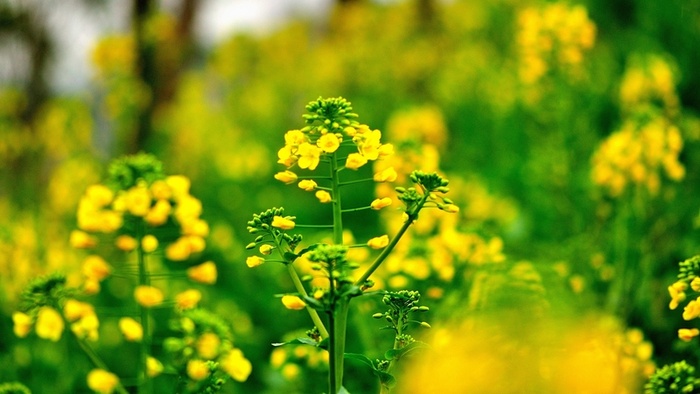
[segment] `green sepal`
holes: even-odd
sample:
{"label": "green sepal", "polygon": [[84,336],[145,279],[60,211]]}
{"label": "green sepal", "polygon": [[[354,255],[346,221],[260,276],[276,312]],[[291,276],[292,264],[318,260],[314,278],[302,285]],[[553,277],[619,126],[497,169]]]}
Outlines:
{"label": "green sepal", "polygon": [[392,387],[396,384],[396,380],[394,376],[387,372],[378,369],[375,365],[373,361],[366,356],[361,354],[353,353],[345,353],[343,358],[349,359],[356,360],[368,366],[372,369],[373,374],[379,378],[381,384],[388,387]]}

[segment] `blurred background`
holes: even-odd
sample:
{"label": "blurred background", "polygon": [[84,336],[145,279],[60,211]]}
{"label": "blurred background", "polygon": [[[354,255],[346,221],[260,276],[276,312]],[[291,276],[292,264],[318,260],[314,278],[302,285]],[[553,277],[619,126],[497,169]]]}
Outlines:
{"label": "blurred background", "polygon": [[[191,0],[135,1],[83,0],[0,0],[0,381],[21,381],[35,392],[88,392],[83,380],[90,361],[72,353],[70,343],[15,338],[11,316],[22,288],[35,276],[56,271],[79,272],[82,255],[68,244],[78,202],[85,189],[104,178],[109,162],[125,154],[149,152],[163,161],[166,173],[188,176],[211,229],[203,259],[216,260],[220,280],[206,291],[204,303],[232,325],[235,341],[254,365],[248,382],[226,384],[224,393],[311,393],[324,391],[324,361],[312,347],[273,349],[270,344],[291,338],[311,325],[304,313],[286,310],[274,295],[292,290],[282,268],[269,264],[252,270],[245,266],[246,221],[264,209],[279,205],[308,224],[329,221],[330,211],[307,193],[272,179],[284,167],[276,162],[285,131],[303,127],[304,105],[318,97],[347,97],[362,122],[382,131],[383,142],[394,143],[399,186],[411,170],[438,171],[451,180],[451,198],[462,208],[456,215],[426,213],[375,277],[379,289],[420,289],[432,328],[424,339],[435,347],[399,370],[399,393],[607,393],[638,392],[655,366],[684,359],[697,366],[700,350],[696,342],[679,342],[676,329],[689,325],[669,307],[668,286],[675,281],[678,263],[699,251],[700,133],[700,0],[591,0],[581,1],[493,0]],[[348,350],[377,358],[392,345],[371,315],[380,310],[379,299],[358,300],[352,313]],[[119,374],[134,354],[120,339],[113,310],[119,302],[106,296],[94,304],[104,307],[98,351]],[[390,211],[347,216],[348,239],[364,240],[394,230],[401,216]],[[370,372],[350,362],[346,386],[352,392],[373,392],[377,386]],[[365,185],[343,198],[349,206],[361,206],[392,191],[385,186]],[[362,263],[371,256],[359,251],[353,258]],[[324,234],[308,233],[309,240],[322,239]]]}

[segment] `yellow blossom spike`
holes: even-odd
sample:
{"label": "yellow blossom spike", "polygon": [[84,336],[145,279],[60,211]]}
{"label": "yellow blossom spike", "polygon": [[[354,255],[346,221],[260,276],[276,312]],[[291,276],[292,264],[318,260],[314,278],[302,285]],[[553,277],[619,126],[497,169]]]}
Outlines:
{"label": "yellow blossom spike", "polygon": [[217,272],[216,265],[212,261],[208,261],[199,265],[191,267],[187,270],[187,274],[190,279],[196,282],[207,284],[212,284],[216,283],[217,277]]}
{"label": "yellow blossom spike", "polygon": [[144,285],[140,285],[135,288],[134,293],[134,297],[138,304],[144,307],[149,308],[160,305],[163,301],[164,297],[162,291],[156,287]]}
{"label": "yellow blossom spike", "polygon": [[119,383],[118,377],[114,374],[105,370],[101,369],[93,369],[88,373],[87,378],[87,384],[90,389],[100,394],[109,394],[113,393]]}
{"label": "yellow blossom spike", "polygon": [[389,244],[389,239],[388,235],[381,235],[383,236],[371,238],[367,243],[368,246],[373,249],[381,249],[385,247]]}
{"label": "yellow blossom spike", "polygon": [[279,229],[286,230],[290,230],[294,228],[295,226],[295,222],[291,219],[279,216],[274,216],[272,221],[271,223],[272,227],[281,228]]}
{"label": "yellow blossom spike", "polygon": [[287,309],[296,310],[300,310],[305,308],[306,307],[306,303],[297,296],[291,295],[284,295],[281,300],[283,304]]}
{"label": "yellow blossom spike", "polygon": [[246,381],[252,370],[252,365],[249,360],[246,359],[240,349],[234,348],[218,360],[223,371],[225,372],[235,380],[241,382]]}
{"label": "yellow blossom spike", "polygon": [[332,201],[332,198],[330,193],[324,190],[318,190],[315,194],[316,198],[322,203],[328,203]]}
{"label": "yellow blossom spike", "polygon": [[294,172],[287,170],[286,171],[275,173],[274,178],[285,183],[285,184],[289,184],[293,183],[297,181],[298,177]]}

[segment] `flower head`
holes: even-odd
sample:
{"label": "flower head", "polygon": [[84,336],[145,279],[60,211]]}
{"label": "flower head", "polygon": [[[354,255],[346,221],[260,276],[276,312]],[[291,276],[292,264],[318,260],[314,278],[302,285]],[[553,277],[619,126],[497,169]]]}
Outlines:
{"label": "flower head", "polygon": [[111,394],[115,389],[119,383],[118,377],[114,374],[105,370],[101,369],[93,369],[88,373],[87,378],[87,384],[90,389],[98,393],[103,394]]}
{"label": "flower head", "polygon": [[47,339],[56,342],[60,339],[65,327],[65,324],[63,319],[59,312],[48,306],[43,306],[38,310],[35,329],[37,336],[43,339]]}
{"label": "flower head", "polygon": [[26,337],[29,333],[31,329],[32,325],[32,318],[28,315],[24,313],[20,312],[14,312],[12,316],[13,324],[13,331],[16,336],[20,338]]}
{"label": "flower head", "polygon": [[274,178],[288,184],[294,183],[298,179],[297,175],[294,172],[287,170],[286,171],[280,172],[274,175]]}
{"label": "flower head", "polygon": [[688,342],[698,335],[700,335],[700,329],[695,328],[689,329],[688,329],[683,328],[678,330],[678,335],[679,339],[684,340],[682,341]]}
{"label": "flower head", "polygon": [[308,179],[303,179],[305,180],[301,180],[298,184],[298,187],[306,191],[312,191],[317,187],[317,183],[315,181]]}
{"label": "flower head", "polygon": [[379,210],[392,204],[392,202],[391,198],[387,197],[383,198],[374,199],[370,205],[371,208],[375,210]]}
{"label": "flower head", "polygon": [[246,265],[250,268],[256,267],[263,264],[265,261],[265,259],[261,257],[257,256],[249,256],[246,260]]}
{"label": "flower head", "polygon": [[295,222],[291,219],[289,217],[275,216],[274,216],[272,221],[271,223],[272,227],[275,227],[284,230],[290,230],[294,228],[295,226]]}
{"label": "flower head", "polygon": [[316,146],[306,142],[299,146],[297,153],[299,157],[298,162],[299,167],[304,169],[315,170],[319,163],[320,159],[321,149]]}
{"label": "flower head", "polygon": [[317,145],[323,152],[328,153],[333,153],[339,148],[340,144],[340,140],[336,134],[326,133],[320,137],[317,141]]}
{"label": "flower head", "polygon": [[365,158],[362,154],[358,153],[352,153],[347,156],[345,167],[349,169],[356,170],[368,162],[367,158]]}
{"label": "flower head", "polygon": [[193,380],[197,381],[202,380],[209,376],[210,370],[206,362],[202,360],[197,359],[193,359],[188,361],[186,368],[188,376]]}
{"label": "flower head", "polygon": [[144,285],[140,285],[135,288],[134,292],[134,296],[138,304],[144,307],[148,308],[160,305],[163,301],[164,297],[162,291],[156,287]]}
{"label": "flower head", "polygon": [[175,296],[175,301],[178,308],[183,310],[186,309],[190,309],[196,307],[202,297],[202,293],[196,289],[189,289],[180,293]]}
{"label": "flower head", "polygon": [[241,350],[234,348],[222,357],[219,361],[221,368],[236,381],[242,382],[246,381],[252,370],[252,364],[244,356]]}
{"label": "flower head", "polygon": [[398,176],[394,168],[393,167],[389,167],[375,174],[373,178],[375,182],[394,182]]}
{"label": "flower head", "polygon": [[332,201],[332,199],[331,195],[328,191],[322,190],[318,190],[315,194],[316,198],[322,203],[328,203]]}
{"label": "flower head", "polygon": [[208,261],[199,265],[191,267],[187,270],[187,274],[190,279],[196,282],[207,284],[212,284],[216,283],[217,277],[217,272],[216,265],[212,261]]}
{"label": "flower head", "polygon": [[143,329],[141,324],[134,319],[130,317],[122,317],[119,321],[118,325],[121,332],[124,337],[127,341],[134,342],[140,342],[143,337]]}
{"label": "flower head", "polygon": [[284,295],[281,300],[283,304],[287,309],[296,310],[300,310],[305,308],[306,307],[306,303],[297,296],[291,295]]}
{"label": "flower head", "polygon": [[368,246],[373,249],[381,249],[385,247],[389,244],[389,240],[388,235],[381,235],[383,236],[371,238],[367,243]]}

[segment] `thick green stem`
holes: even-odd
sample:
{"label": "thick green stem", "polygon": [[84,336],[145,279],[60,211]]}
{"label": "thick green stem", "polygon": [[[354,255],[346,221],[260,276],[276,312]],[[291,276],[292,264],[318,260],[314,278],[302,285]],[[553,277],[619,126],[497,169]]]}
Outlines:
{"label": "thick green stem", "polygon": [[[323,339],[329,338],[329,333],[316,310],[307,306],[306,309],[310,316],[313,322],[319,331],[320,334]],[[308,295],[292,263],[287,264],[288,271],[292,280],[297,291],[304,296],[308,296]]]}
{"label": "thick green stem", "polygon": [[[329,274],[329,287],[331,300],[334,300],[329,315],[330,338],[329,349],[329,390],[331,394],[336,394],[342,385],[343,377],[344,359],[344,355],[348,309],[348,299],[342,298],[336,299],[335,293],[334,271],[331,267]],[[330,163],[332,202],[333,226],[333,243],[337,245],[343,245],[343,240],[342,209],[340,191],[339,170],[337,162],[337,154],[333,153]]]}
{"label": "thick green stem", "polygon": [[[149,357],[151,344],[151,331],[150,324],[151,312],[149,308],[140,305],[141,324],[143,331],[143,335],[140,347],[139,374],[140,377],[139,382],[138,392],[147,393],[152,393],[151,381],[148,377],[147,370],[147,358]],[[144,251],[142,247],[142,240],[144,235],[143,222],[138,222],[136,227],[137,253],[137,258],[139,270],[139,286],[150,286],[150,278]]]}
{"label": "thick green stem", "polygon": [[334,321],[333,336],[335,340],[335,347],[334,352],[330,356],[334,358],[335,370],[335,391],[330,391],[335,394],[342,387],[344,366],[345,343],[347,327],[347,323],[349,308],[349,298],[343,298],[338,300],[334,313]]}

